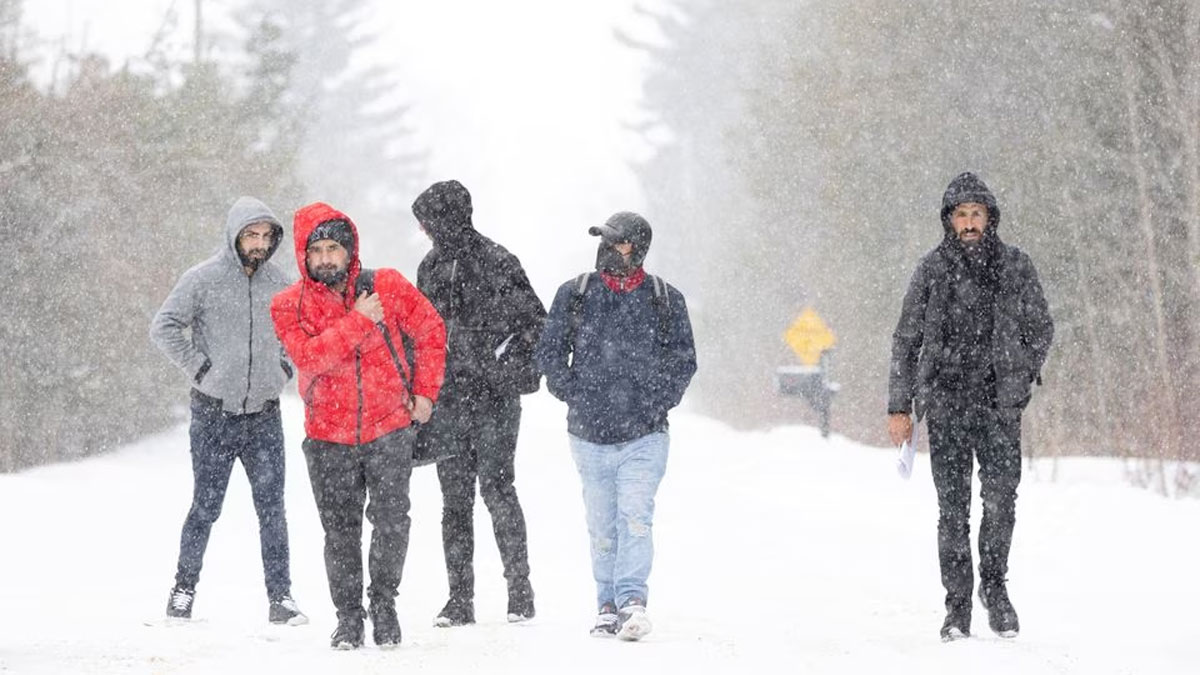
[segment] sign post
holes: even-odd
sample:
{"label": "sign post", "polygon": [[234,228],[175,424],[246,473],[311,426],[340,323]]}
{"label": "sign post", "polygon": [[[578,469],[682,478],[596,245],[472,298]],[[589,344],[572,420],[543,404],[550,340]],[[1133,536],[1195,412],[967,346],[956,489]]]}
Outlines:
{"label": "sign post", "polygon": [[818,414],[820,419],[820,430],[823,437],[829,437],[832,399],[840,386],[828,380],[828,374],[831,349],[836,343],[836,336],[812,308],[805,308],[784,333],[783,339],[798,357],[801,365],[780,366],[775,373],[779,393],[786,396],[803,396]]}

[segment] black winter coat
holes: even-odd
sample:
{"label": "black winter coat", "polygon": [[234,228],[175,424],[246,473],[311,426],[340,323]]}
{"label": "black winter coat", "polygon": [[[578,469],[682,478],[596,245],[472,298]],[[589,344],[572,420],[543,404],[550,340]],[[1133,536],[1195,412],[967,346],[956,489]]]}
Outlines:
{"label": "black winter coat", "polygon": [[447,361],[441,399],[459,399],[476,395],[512,397],[538,390],[540,375],[532,358],[546,314],[544,306],[533,290],[517,257],[495,242],[471,229],[456,237],[452,246],[436,247],[428,253],[419,266],[418,287],[430,300],[445,322],[447,330]]}
{"label": "black winter coat", "polygon": [[[951,354],[945,339],[945,325],[953,312],[963,309],[950,306],[964,295],[951,286],[972,283],[955,241],[948,237],[922,259],[913,275],[903,301],[901,316],[893,337],[889,382],[888,413],[916,413],[919,420],[933,403],[939,372],[944,366],[957,362],[962,355]],[[1036,271],[1030,258],[1018,248],[1004,244],[996,239],[994,259],[996,279],[991,340],[990,360],[994,373],[994,401],[997,408],[1024,408],[1031,396],[1031,384],[1038,379],[1053,337],[1053,324]]]}

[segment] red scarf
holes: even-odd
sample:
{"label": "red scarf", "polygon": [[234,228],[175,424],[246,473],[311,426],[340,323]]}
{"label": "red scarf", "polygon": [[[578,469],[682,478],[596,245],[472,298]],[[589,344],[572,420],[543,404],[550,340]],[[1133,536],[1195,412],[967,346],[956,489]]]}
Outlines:
{"label": "red scarf", "polygon": [[637,270],[627,276],[622,277],[611,275],[605,272],[601,272],[601,277],[606,286],[616,293],[625,293],[633,291],[641,285],[645,279],[646,275],[643,268],[639,267]]}

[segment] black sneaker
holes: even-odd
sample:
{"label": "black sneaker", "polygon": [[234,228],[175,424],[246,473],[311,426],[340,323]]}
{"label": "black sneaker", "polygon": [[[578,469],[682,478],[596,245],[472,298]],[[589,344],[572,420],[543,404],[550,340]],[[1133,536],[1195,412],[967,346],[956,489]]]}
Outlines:
{"label": "black sneaker", "polygon": [[949,642],[970,637],[971,607],[968,597],[968,603],[948,603],[946,617],[940,632],[941,640],[945,642]]}
{"label": "black sneaker", "polygon": [[453,627],[474,624],[475,620],[472,601],[464,601],[451,598],[435,618],[434,625],[438,627]]}
{"label": "black sneaker", "polygon": [[619,619],[617,610],[614,604],[610,603],[605,603],[600,609],[596,619],[596,622],[590,632],[591,636],[596,637],[612,637],[616,635],[619,629]]}
{"label": "black sneaker", "polygon": [[279,598],[269,602],[269,623],[294,626],[307,624],[309,621],[308,617],[299,610],[294,600],[288,595],[284,595]]}
{"label": "black sneaker", "polygon": [[644,601],[639,598],[633,598],[626,602],[624,606],[618,611],[618,620],[619,628],[616,634],[616,638],[627,641],[638,641],[652,630],[652,624],[647,615]]}
{"label": "black sneaker", "polygon": [[187,619],[191,618],[195,592],[194,589],[176,586],[170,592],[166,613],[169,618]]}
{"label": "black sneaker", "polygon": [[997,584],[981,584],[978,593],[981,603],[988,612],[989,626],[998,636],[1005,638],[1016,638],[1019,632],[1019,622],[1017,614],[1008,597],[1004,581]]}
{"label": "black sneaker", "polygon": [[364,632],[363,619],[360,612],[347,615],[339,614],[337,627],[331,636],[331,648],[338,650],[352,650],[362,646],[364,641]]}
{"label": "black sneaker", "polygon": [[510,623],[514,623],[527,621],[535,617],[534,596],[531,585],[527,578],[522,578],[513,581],[509,586],[508,596],[507,619]]}
{"label": "black sneaker", "polygon": [[394,649],[400,645],[402,634],[395,607],[394,601],[371,602],[369,614],[373,629],[373,639],[375,644],[382,649]]}

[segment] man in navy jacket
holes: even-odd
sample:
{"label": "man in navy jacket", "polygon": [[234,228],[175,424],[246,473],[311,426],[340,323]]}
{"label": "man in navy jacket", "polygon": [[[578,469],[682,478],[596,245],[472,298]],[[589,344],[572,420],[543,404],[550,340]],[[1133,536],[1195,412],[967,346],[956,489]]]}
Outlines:
{"label": "man in navy jacket", "polygon": [[568,431],[573,456],[582,480],[599,614],[591,634],[637,641],[652,628],[646,615],[647,581],[653,560],[652,527],[655,494],[665,471],[668,449],[668,411],[679,403],[697,367],[692,332],[683,295],[657,277],[647,275],[642,266],[651,241],[651,225],[637,213],[623,212],[614,215],[602,226],[589,228],[589,234],[601,237],[595,271],[567,282],[558,289],[535,355],[552,394],[568,404]]}

